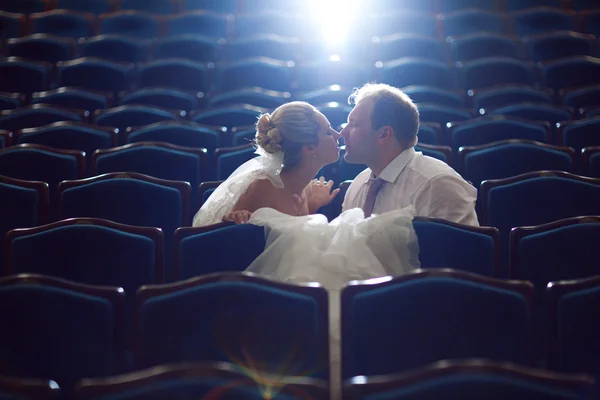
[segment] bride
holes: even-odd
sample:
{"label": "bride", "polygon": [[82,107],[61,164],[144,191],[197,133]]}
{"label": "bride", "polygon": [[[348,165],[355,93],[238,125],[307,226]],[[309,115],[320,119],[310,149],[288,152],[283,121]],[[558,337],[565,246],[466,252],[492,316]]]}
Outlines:
{"label": "bride", "polygon": [[330,299],[330,351],[333,398],[339,397],[340,375],[340,360],[339,291],[349,281],[403,274],[419,267],[417,239],[412,224],[415,213],[414,206],[375,216],[365,216],[361,208],[347,210],[330,223],[324,215],[315,215],[318,209],[330,203],[340,190],[331,191],[333,182],[313,179],[323,166],[336,162],[339,157],[339,133],[332,129],[326,117],[310,104],[302,102],[290,102],[279,107],[271,114],[263,114],[257,122],[255,142],[258,156],[242,165],[223,183],[216,189],[194,218],[194,226],[203,226],[225,221],[254,224],[265,227],[266,241],[265,251],[245,270],[273,279],[290,283],[318,282],[329,291]]}
{"label": "bride", "polygon": [[222,220],[240,223],[247,222],[251,213],[261,208],[268,207],[289,215],[298,216],[314,213],[321,207],[330,203],[340,190],[331,191],[332,181],[325,184],[324,180],[312,180],[323,166],[336,162],[339,157],[338,140],[340,136],[331,126],[326,117],[310,104],[302,102],[290,102],[279,107],[271,114],[263,114],[257,122],[255,142],[259,156],[247,162],[234,171],[228,179],[217,188],[194,217],[193,226],[203,226],[221,222]]}

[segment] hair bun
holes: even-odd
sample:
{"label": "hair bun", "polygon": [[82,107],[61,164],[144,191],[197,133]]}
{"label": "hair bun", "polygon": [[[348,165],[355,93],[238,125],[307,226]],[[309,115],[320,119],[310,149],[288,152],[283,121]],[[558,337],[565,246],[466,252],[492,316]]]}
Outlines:
{"label": "hair bun", "polygon": [[259,118],[257,122],[256,127],[257,132],[266,134],[268,131],[274,127],[271,116],[269,113],[263,113]]}
{"label": "hair bun", "polygon": [[261,115],[256,125],[256,130],[255,143],[269,153],[275,153],[283,149],[280,143],[282,139],[279,130],[275,126],[272,121],[270,114],[266,113]]}

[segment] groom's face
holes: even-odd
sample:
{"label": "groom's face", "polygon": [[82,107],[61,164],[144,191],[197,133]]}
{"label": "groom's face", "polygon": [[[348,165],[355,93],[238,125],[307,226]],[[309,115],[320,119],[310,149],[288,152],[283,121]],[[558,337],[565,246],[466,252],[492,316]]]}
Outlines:
{"label": "groom's face", "polygon": [[373,109],[375,100],[372,98],[365,98],[357,104],[348,116],[348,123],[340,134],[344,138],[345,150],[344,160],[350,163],[361,164],[368,164],[378,154],[377,137],[376,132],[372,129],[371,116]]}

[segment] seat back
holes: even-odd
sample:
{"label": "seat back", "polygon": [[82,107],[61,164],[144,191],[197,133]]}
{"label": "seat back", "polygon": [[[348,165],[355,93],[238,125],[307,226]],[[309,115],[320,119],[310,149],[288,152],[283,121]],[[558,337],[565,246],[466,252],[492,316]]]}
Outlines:
{"label": "seat back", "polygon": [[[208,274],[222,272],[241,272],[247,269],[250,265],[264,250],[266,243],[264,228],[255,225],[247,224],[235,225],[219,224],[214,227],[190,228],[180,228],[175,232],[174,243],[174,263],[177,279],[181,280]],[[235,243],[236,251],[231,251],[231,245]]]}
{"label": "seat back", "polygon": [[[146,286],[137,292],[136,325],[136,362],[138,368],[176,362],[191,361],[222,361],[235,360],[238,365],[248,369],[259,364],[261,370],[268,373],[276,371],[281,375],[304,375],[309,373],[314,377],[329,379],[329,363],[328,306],[326,289],[313,285],[290,285],[238,273],[210,275],[168,285]],[[186,314],[191,318],[180,318]]]}
{"label": "seat back", "polygon": [[0,308],[6,325],[12,328],[0,330],[0,346],[3,356],[0,362],[3,375],[49,379],[50,376],[67,392],[81,378],[91,376],[105,376],[116,373],[121,366],[123,354],[123,341],[120,333],[123,328],[124,293],[122,288],[112,287],[82,285],[54,278],[23,274],[0,279]]}
{"label": "seat back", "polygon": [[419,270],[399,277],[351,282],[341,292],[342,319],[342,378],[348,378],[360,375],[378,375],[398,372],[422,366],[438,360],[473,358],[486,358],[526,364],[532,363],[531,350],[531,304],[534,286],[527,282],[499,280],[452,270]]}
{"label": "seat back", "polygon": [[450,268],[465,271],[490,277],[506,277],[508,272],[501,269],[500,260],[500,235],[497,229],[492,227],[476,227],[452,223],[444,220],[424,217],[416,217],[412,224],[417,234],[419,246],[419,258],[422,268]]}

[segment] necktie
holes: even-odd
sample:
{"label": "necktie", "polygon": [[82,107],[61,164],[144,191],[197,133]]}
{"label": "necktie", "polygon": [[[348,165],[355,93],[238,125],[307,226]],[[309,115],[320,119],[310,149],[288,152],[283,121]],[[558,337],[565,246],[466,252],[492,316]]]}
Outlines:
{"label": "necktie", "polygon": [[369,185],[365,202],[362,208],[364,212],[366,218],[372,214],[376,199],[378,193],[385,182],[385,181],[379,178],[374,178],[376,179],[371,179]]}

